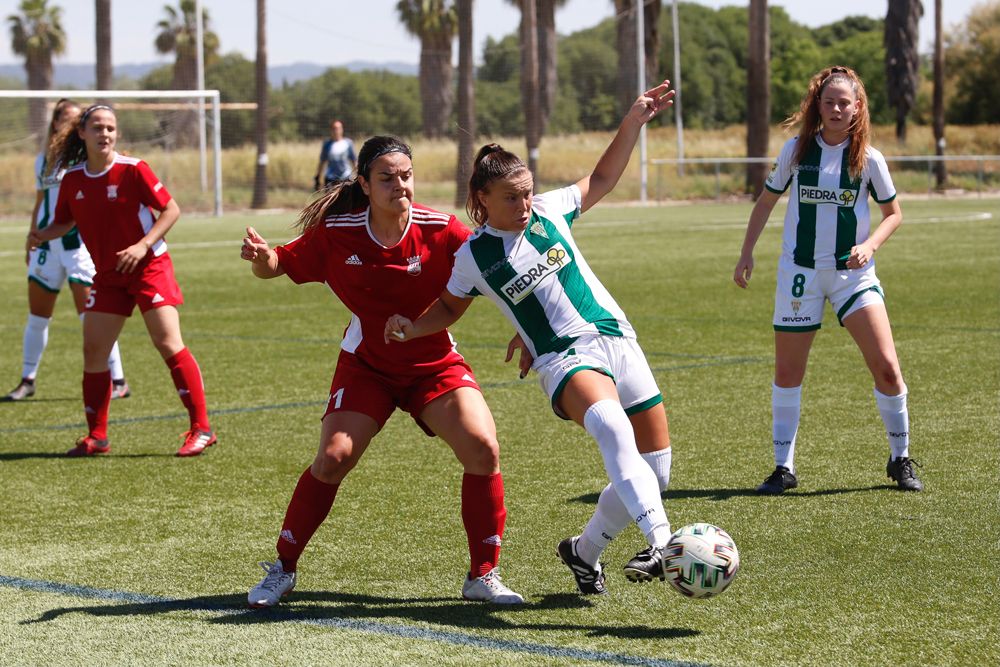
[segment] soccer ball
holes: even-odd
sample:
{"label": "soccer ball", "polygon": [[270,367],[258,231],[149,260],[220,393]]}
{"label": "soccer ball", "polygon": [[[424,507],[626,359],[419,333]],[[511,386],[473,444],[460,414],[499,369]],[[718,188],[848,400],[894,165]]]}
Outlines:
{"label": "soccer ball", "polygon": [[722,593],[732,582],[740,566],[740,557],[735,543],[728,533],[719,527],[706,523],[696,523],[684,527],[673,533],[665,548],[664,561],[666,580],[677,590],[685,596],[696,598],[706,598]]}

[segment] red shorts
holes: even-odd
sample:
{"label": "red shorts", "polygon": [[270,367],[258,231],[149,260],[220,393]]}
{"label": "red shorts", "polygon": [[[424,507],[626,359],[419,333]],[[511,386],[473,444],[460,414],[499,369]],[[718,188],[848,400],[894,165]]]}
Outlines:
{"label": "red shorts", "polygon": [[114,271],[97,273],[86,306],[87,311],[115,314],[129,317],[137,304],[142,314],[157,307],[182,305],[183,296],[175,278],[172,263],[168,254],[165,253],[151,259],[147,264],[133,274],[127,274]]}
{"label": "red shorts", "polygon": [[343,411],[357,412],[371,417],[381,429],[397,406],[408,413],[430,437],[436,436],[418,416],[432,400],[461,387],[469,387],[481,391],[471,368],[458,353],[454,353],[454,362],[442,369],[425,375],[389,376],[375,370],[357,358],[356,354],[341,351],[331,386],[329,399],[323,418],[334,412]]}

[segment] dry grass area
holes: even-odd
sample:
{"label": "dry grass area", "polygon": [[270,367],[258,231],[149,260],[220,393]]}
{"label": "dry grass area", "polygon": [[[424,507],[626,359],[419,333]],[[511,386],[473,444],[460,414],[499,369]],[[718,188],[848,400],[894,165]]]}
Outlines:
{"label": "dry grass area", "polygon": [[[716,175],[714,166],[688,167],[683,178],[678,177],[673,167],[651,165],[648,176],[650,198],[667,200],[708,199],[743,196],[743,166],[727,165]],[[540,150],[540,188],[556,187],[580,179],[597,161],[612,136],[603,132],[544,138]],[[280,208],[301,206],[311,192],[317,149],[313,142],[271,144],[269,151],[269,205]],[[190,150],[166,152],[159,148],[133,146],[131,152],[146,159],[187,210],[211,210],[213,192],[201,192],[197,152]],[[446,208],[453,202],[456,147],[452,140],[413,140],[419,200]],[[0,154],[0,216],[27,215],[33,202],[32,154],[5,152]],[[244,209],[250,202],[255,166],[255,147],[251,145],[223,151],[224,206]],[[746,135],[744,125],[720,129],[684,131],[685,157],[740,157],[745,155]],[[946,129],[949,155],[1000,155],[1000,126],[953,126]],[[896,143],[894,126],[875,127],[873,144],[887,155],[932,155],[935,149],[931,127],[912,125],[906,145]],[[648,134],[648,158],[677,158],[677,135],[674,127],[651,129]],[[924,192],[928,189],[927,164],[917,164],[905,171],[894,168],[900,191]],[[634,158],[611,200],[628,201],[639,199],[639,164]],[[977,164],[956,164],[951,171],[953,188],[975,190],[978,186]],[[523,137],[484,137],[481,142],[495,141],[517,153],[526,153]],[[1000,185],[1000,161],[985,164],[985,187],[995,189]],[[791,134],[776,126],[771,133],[769,154],[776,155]],[[213,169],[209,163],[209,180]]]}

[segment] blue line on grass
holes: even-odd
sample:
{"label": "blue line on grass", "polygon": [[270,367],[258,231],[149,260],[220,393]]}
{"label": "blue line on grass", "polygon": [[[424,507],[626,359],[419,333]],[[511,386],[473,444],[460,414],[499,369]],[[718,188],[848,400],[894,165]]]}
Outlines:
{"label": "blue line on grass", "polygon": [[[289,620],[289,622],[307,625],[329,627],[362,633],[428,641],[477,648],[576,660],[584,660],[622,665],[637,665],[653,667],[705,667],[696,663],[663,660],[639,656],[510,640],[494,639],[456,632],[435,630],[405,625],[336,618]],[[219,605],[204,604],[157,596],[0,575],[0,587],[58,595],[118,602],[146,604],[185,604],[177,610],[220,613],[237,616],[259,612]]]}

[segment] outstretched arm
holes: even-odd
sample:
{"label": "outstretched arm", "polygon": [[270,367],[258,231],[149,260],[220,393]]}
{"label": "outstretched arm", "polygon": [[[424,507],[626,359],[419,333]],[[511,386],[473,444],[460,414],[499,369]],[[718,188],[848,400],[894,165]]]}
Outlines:
{"label": "outstretched arm", "polygon": [[251,227],[247,227],[241,251],[241,258],[251,262],[253,274],[259,278],[270,279],[284,274],[284,270],[279,263],[277,254],[259,234]]}
{"label": "outstretched arm", "polygon": [[638,97],[622,121],[614,138],[599,160],[592,173],[576,183],[581,192],[582,199],[581,212],[585,212],[597,203],[614,188],[626,168],[639,135],[642,126],[657,115],[660,111],[672,105],[675,92],[669,88],[669,81],[664,80],[661,84],[647,91]]}
{"label": "outstretched arm", "polygon": [[384,338],[386,342],[401,342],[433,334],[443,330],[450,326],[462,316],[471,304],[473,299],[454,296],[446,288],[439,297],[416,321],[412,321],[405,317],[397,314],[389,317],[385,325]]}

